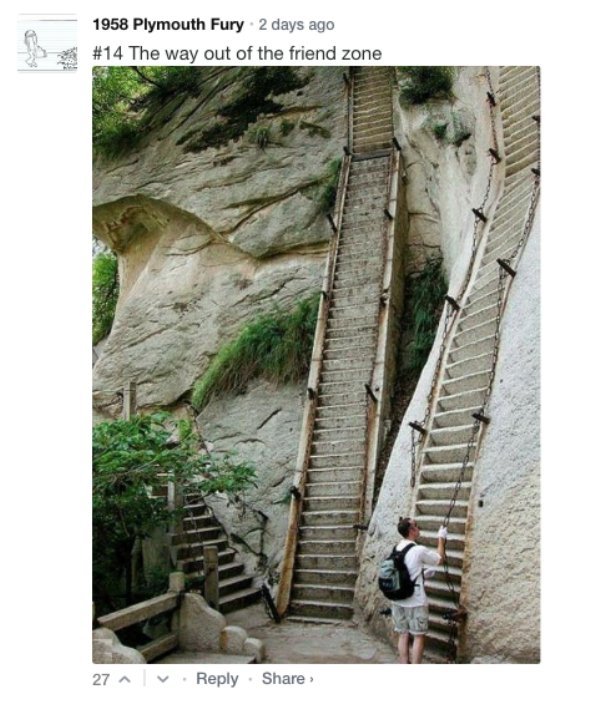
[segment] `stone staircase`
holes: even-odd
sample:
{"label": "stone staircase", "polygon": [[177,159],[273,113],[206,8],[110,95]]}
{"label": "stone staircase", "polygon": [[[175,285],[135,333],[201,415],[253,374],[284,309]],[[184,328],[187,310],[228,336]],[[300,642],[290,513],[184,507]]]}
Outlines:
{"label": "stone staircase", "polygon": [[388,68],[357,69],[353,77],[352,152],[333,274],[333,286],[330,292],[320,375],[318,382],[309,456],[299,525],[288,618],[294,620],[325,622],[351,618],[358,565],[356,552],[357,532],[355,526],[361,519],[367,443],[367,392],[365,384],[370,382],[375,360],[381,301],[382,277],[385,258],[385,236],[388,222],[384,212],[388,202],[393,130],[390,75]]}
{"label": "stone staircase", "polygon": [[204,568],[203,551],[204,543],[218,548],[219,573],[219,611],[224,614],[257,602],[261,597],[260,589],[253,586],[253,577],[245,573],[244,564],[236,560],[236,552],[230,547],[224,531],[209,508],[200,497],[188,499],[185,507],[186,513],[183,519],[183,530],[171,538],[172,553],[175,557],[177,570],[184,572],[189,580],[193,581],[199,577]]}
{"label": "stone staircase", "polygon": [[[458,598],[460,594],[467,518],[478,443],[469,447],[474,421],[472,414],[481,410],[492,371],[497,320],[501,317],[503,305],[498,296],[499,268],[496,258],[510,258],[523,235],[535,183],[532,169],[539,166],[539,127],[534,117],[540,114],[539,82],[536,67],[502,67],[499,73],[499,86],[495,95],[501,115],[504,138],[504,160],[505,172],[503,192],[492,221],[480,261],[476,265],[449,341],[447,358],[441,372],[441,383],[434,406],[429,432],[424,438],[414,516],[421,530],[420,542],[435,548],[437,531],[449,510],[452,498],[465,460],[464,477],[450,521],[447,548],[449,574]],[[455,608],[444,572],[440,571],[426,585],[430,606],[430,627],[428,644],[446,651],[449,643],[449,626],[442,614]]]}

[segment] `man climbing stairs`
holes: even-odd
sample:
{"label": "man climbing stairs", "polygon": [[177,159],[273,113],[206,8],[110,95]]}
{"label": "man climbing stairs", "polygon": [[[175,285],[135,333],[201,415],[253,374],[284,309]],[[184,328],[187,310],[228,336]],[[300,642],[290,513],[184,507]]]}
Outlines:
{"label": "man climbing stairs", "polygon": [[426,585],[430,606],[430,630],[427,636],[441,649],[456,650],[456,639],[445,615],[455,610],[460,597],[468,513],[472,480],[475,472],[477,447],[482,428],[475,430],[473,414],[481,412],[489,396],[497,350],[500,323],[504,302],[498,258],[514,262],[531,216],[532,197],[536,196],[539,162],[539,85],[536,67],[502,67],[499,73],[499,86],[495,98],[498,103],[503,127],[505,176],[502,196],[494,214],[482,255],[472,274],[448,346],[448,354],[440,375],[441,381],[428,432],[424,437],[414,516],[421,530],[420,542],[435,547],[437,530],[451,509],[447,547],[447,573],[438,572]]}

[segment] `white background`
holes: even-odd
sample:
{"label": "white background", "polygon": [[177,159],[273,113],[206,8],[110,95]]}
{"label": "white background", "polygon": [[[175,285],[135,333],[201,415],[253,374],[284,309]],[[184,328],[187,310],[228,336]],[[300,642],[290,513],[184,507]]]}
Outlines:
{"label": "white background", "polygon": [[[594,692],[598,638],[595,507],[599,469],[596,456],[597,330],[599,289],[597,206],[598,110],[597,23],[587,9],[593,4],[574,1],[557,8],[530,2],[369,2],[343,11],[328,3],[305,0],[295,11],[290,3],[101,2],[69,4],[36,0],[36,4],[5,2],[2,11],[2,128],[3,204],[0,294],[2,451],[1,456],[2,629],[1,692],[14,705],[39,706],[51,701],[73,706],[127,706],[135,701],[154,707],[169,701],[256,705],[295,704],[367,706],[382,702],[398,705],[485,707],[525,706],[551,701],[576,705]],[[543,421],[543,648],[540,666],[289,666],[283,670],[312,674],[316,681],[303,689],[260,688],[259,667],[240,670],[258,676],[251,688],[211,690],[192,687],[92,688],[91,639],[90,401],[91,381],[91,70],[93,45],[108,45],[109,34],[93,32],[93,17],[145,16],[156,20],[222,17],[257,22],[259,18],[334,19],[336,33],[299,35],[200,33],[113,35],[110,42],[179,47],[247,44],[381,47],[384,65],[540,64],[542,68],[543,162]],[[78,12],[79,70],[62,74],[16,74],[15,33],[17,12]],[[567,575],[568,591],[560,589]]]}

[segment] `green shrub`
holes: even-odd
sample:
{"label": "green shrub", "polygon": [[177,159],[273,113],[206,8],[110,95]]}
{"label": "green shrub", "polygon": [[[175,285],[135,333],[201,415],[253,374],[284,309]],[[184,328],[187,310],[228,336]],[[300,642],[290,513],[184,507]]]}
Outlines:
{"label": "green shrub", "polygon": [[442,124],[437,124],[433,126],[433,132],[435,136],[438,140],[442,140],[446,137],[448,125],[446,122]]}
{"label": "green shrub", "polygon": [[270,97],[279,95],[300,88],[308,82],[307,78],[301,79],[293,67],[259,67],[244,69],[241,90],[238,95],[219,109],[218,114],[224,121],[216,126],[202,131],[200,135],[190,140],[185,136],[178,142],[185,143],[185,151],[198,152],[210,147],[219,147],[242,136],[251,124],[262,114],[278,114],[284,107]]}
{"label": "green shrub", "polygon": [[295,127],[296,124],[292,121],[285,119],[281,121],[279,129],[282,137],[286,137]]}
{"label": "green shrub", "polygon": [[341,159],[338,158],[333,160],[329,163],[326,175],[322,183],[318,198],[321,211],[325,214],[329,213],[334,208],[336,200],[339,181],[339,177],[342,163]]}
{"label": "green shrub", "polygon": [[407,103],[413,105],[421,104],[433,98],[451,98],[454,73],[453,67],[437,66],[430,67],[424,66],[401,67],[401,76],[402,80],[400,92],[400,98]]}
{"label": "green shrub", "polygon": [[443,299],[447,291],[447,285],[442,266],[442,258],[430,258],[421,272],[407,282],[407,292],[408,328],[412,331],[413,339],[408,348],[408,363],[407,370],[420,371],[426,363],[429,352],[434,342],[443,303]]}
{"label": "green shrub", "polygon": [[265,150],[268,145],[272,142],[271,134],[269,126],[257,126],[250,132],[249,137],[252,143],[256,144],[261,150]]}
{"label": "green shrub", "polygon": [[118,265],[116,254],[103,252],[96,255],[93,261],[92,284],[92,332],[94,345],[109,334],[114,318],[116,306],[119,294]]}
{"label": "green shrub", "polygon": [[223,346],[200,379],[196,382],[192,397],[193,406],[199,410],[205,407],[213,397],[221,393],[241,393],[252,379],[260,376],[277,383],[299,381],[309,370],[320,295],[316,294],[296,304],[292,312],[285,312],[278,308],[257,318],[246,325],[235,339]]}

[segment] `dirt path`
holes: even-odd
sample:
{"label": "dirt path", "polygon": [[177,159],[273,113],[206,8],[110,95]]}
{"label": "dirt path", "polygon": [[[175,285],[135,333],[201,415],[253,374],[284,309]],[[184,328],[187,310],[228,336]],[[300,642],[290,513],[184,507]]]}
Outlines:
{"label": "dirt path", "polygon": [[391,664],[397,662],[396,654],[390,645],[354,623],[344,622],[325,624],[286,622],[277,625],[268,617],[262,605],[258,604],[226,615],[228,624],[241,626],[252,636],[264,641],[266,648],[266,664]]}

